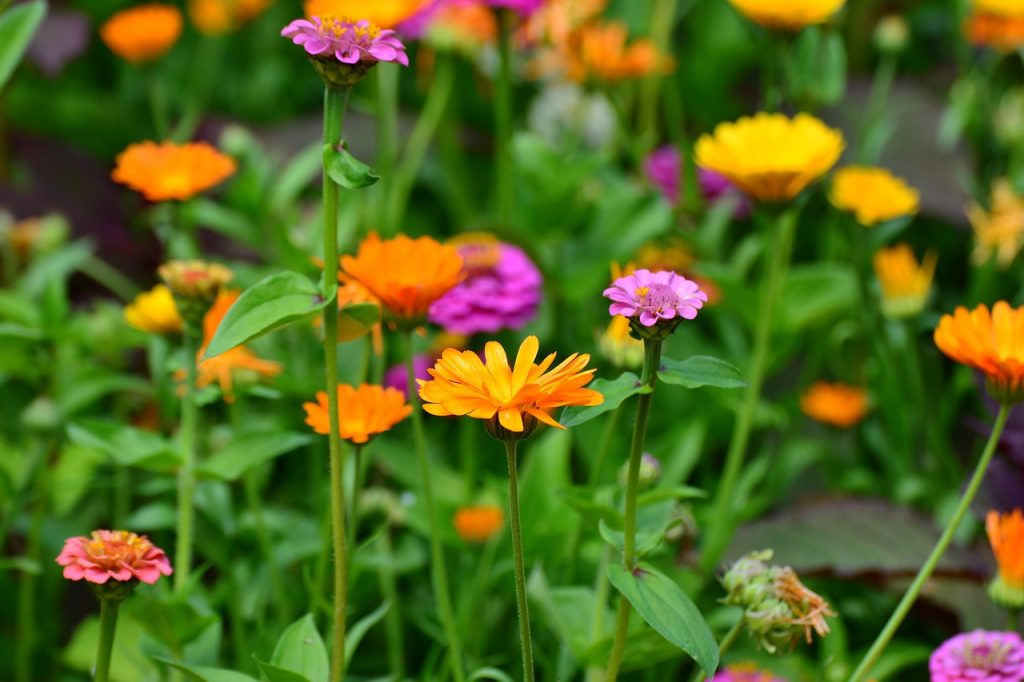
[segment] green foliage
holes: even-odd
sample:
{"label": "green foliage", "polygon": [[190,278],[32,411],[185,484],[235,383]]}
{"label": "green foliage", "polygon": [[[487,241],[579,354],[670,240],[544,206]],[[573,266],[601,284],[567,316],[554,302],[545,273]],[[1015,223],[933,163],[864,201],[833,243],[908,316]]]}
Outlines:
{"label": "green foliage", "polygon": [[651,392],[650,387],[641,384],[638,376],[630,372],[625,372],[613,381],[601,378],[595,379],[588,387],[603,394],[604,400],[601,404],[593,406],[569,407],[562,411],[560,422],[564,427],[576,427],[601,415],[616,409],[630,397]]}
{"label": "green foliage", "polygon": [[683,361],[679,361],[668,358],[662,359],[661,368],[658,374],[659,379],[668,384],[678,385],[691,389],[707,386],[729,389],[733,389],[745,387],[746,383],[741,372],[734,366],[722,360],[706,356],[693,356]]}
{"label": "green foliage", "polygon": [[0,90],[6,84],[46,14],[46,3],[41,0],[34,0],[9,7],[0,14]]}

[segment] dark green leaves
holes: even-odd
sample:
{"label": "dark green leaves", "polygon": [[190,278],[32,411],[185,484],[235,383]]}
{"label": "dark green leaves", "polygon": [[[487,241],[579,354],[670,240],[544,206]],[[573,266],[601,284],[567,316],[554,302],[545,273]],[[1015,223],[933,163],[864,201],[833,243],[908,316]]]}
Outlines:
{"label": "dark green leaves", "polygon": [[668,358],[662,360],[659,378],[665,383],[678,385],[691,389],[707,386],[732,389],[745,387],[746,383],[740,371],[732,365],[724,361],[708,356],[693,356],[683,361],[679,361]]}
{"label": "dark green leaves", "polygon": [[185,679],[191,682],[257,682],[255,679],[245,674],[229,670],[219,669],[174,662],[163,658],[155,659],[185,674]]}
{"label": "dark green leaves", "polygon": [[342,144],[337,146],[325,145],[323,152],[324,167],[330,179],[339,185],[347,189],[360,189],[373,185],[378,181],[380,176],[374,170],[351,154]]}
{"label": "dark green leaves", "polygon": [[0,88],[2,88],[10,77],[43,19],[46,13],[46,3],[41,0],[34,0],[11,7],[0,15]]}
{"label": "dark green leaves", "polygon": [[199,473],[227,481],[237,480],[247,470],[312,442],[314,437],[310,434],[279,432],[255,432],[235,436],[226,447],[216,453],[200,466]]}
{"label": "dark green leaves", "polygon": [[119,465],[161,471],[170,471],[177,467],[180,460],[177,452],[168,441],[157,434],[112,422],[96,419],[81,421],[68,426],[68,435],[72,443],[98,450],[109,456]]}
{"label": "dark green leaves", "polygon": [[568,407],[562,413],[560,423],[564,426],[569,427],[576,426],[591,420],[605,413],[615,409],[631,396],[651,392],[650,388],[640,384],[639,377],[629,371],[614,380],[596,379],[587,386],[603,394],[605,398],[604,402],[600,405],[585,407]]}

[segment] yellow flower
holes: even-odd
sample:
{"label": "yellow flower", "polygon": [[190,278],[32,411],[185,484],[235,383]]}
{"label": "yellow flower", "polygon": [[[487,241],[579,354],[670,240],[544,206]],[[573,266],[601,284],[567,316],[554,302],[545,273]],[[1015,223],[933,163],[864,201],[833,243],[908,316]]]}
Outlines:
{"label": "yellow flower", "polygon": [[989,391],[995,399],[1007,404],[1019,402],[1024,396],[1024,307],[1012,308],[1005,300],[995,303],[991,311],[984,303],[971,311],[959,306],[952,315],[943,315],[934,333],[934,340],[939,350],[954,361],[980,371],[985,374]]}
{"label": "yellow flower", "polygon": [[791,119],[781,114],[760,113],[752,117],[744,117],[733,123],[722,123],[710,134],[703,135],[696,144],[695,152],[697,165],[720,173],[754,199],[765,202],[782,202],[790,200],[831,169],[837,161],[844,147],[843,135],[811,115],[801,113]]}
{"label": "yellow flower", "polygon": [[612,318],[607,328],[598,338],[598,346],[603,356],[616,367],[635,368],[642,364],[644,356],[644,346],[642,341],[632,337],[630,333],[631,329],[629,318],[620,315]]}
{"label": "yellow flower", "polygon": [[140,293],[124,310],[124,318],[129,325],[141,331],[154,334],[172,334],[181,332],[183,323],[170,290],[166,285],[156,285],[151,291]]}
{"label": "yellow flower", "polygon": [[[411,413],[412,407],[406,403],[403,392],[394,388],[384,388],[377,385],[361,384],[358,388],[340,383],[337,387],[337,403],[339,415],[339,436],[356,444],[366,444],[372,436],[386,432]],[[308,402],[303,405],[307,414],[306,423],[318,433],[325,435],[330,433],[328,396],[323,390],[316,393],[317,402]]]}
{"label": "yellow flower", "polygon": [[923,310],[929,296],[937,262],[937,257],[932,251],[926,255],[923,262],[919,264],[910,246],[906,244],[899,244],[889,248],[881,249],[874,255],[874,268],[882,289],[882,310],[885,315],[892,318],[910,317],[918,314]]}
{"label": "yellow flower", "polygon": [[318,16],[331,16],[346,17],[354,21],[366,20],[383,29],[392,29],[425,8],[430,0],[373,0],[369,2],[365,0],[305,0],[304,10],[307,17]]}
{"label": "yellow flower", "polygon": [[1011,512],[1003,514],[992,510],[986,516],[986,527],[991,546],[998,565],[998,577],[989,585],[989,594],[995,602],[1008,608],[1019,609],[1024,606],[1024,513],[1019,509],[1015,509]]}
{"label": "yellow flower", "polygon": [[1024,18],[1024,4],[1019,0],[973,0],[973,9],[977,12],[981,12],[1008,17]]}
{"label": "yellow flower", "polygon": [[453,524],[457,533],[465,542],[480,543],[485,542],[495,535],[502,529],[504,521],[504,514],[500,507],[492,505],[480,505],[482,506],[462,507],[457,510],[453,519]]}
{"label": "yellow flower", "polygon": [[797,31],[809,25],[823,23],[843,6],[845,0],[728,0],[736,9],[749,19],[767,28]]}
{"label": "yellow flower", "polygon": [[989,212],[977,204],[972,204],[967,213],[975,235],[975,247],[972,258],[976,264],[984,264],[995,254],[998,266],[1003,269],[1011,264],[1024,246],[1024,199],[1014,191],[1009,181],[1004,178],[996,181],[992,189]]}
{"label": "yellow flower", "polygon": [[808,416],[820,422],[841,428],[848,428],[860,422],[866,414],[868,407],[867,393],[864,389],[837,383],[817,382],[800,397],[801,410]]}
{"label": "yellow flower", "polygon": [[174,5],[160,4],[148,4],[134,7],[116,13],[100,27],[100,36],[104,43],[118,56],[130,62],[144,62],[158,58],[171,48],[179,38],[182,28],[181,12]]}
{"label": "yellow flower", "polygon": [[882,168],[855,166],[847,166],[837,171],[833,179],[830,201],[838,209],[852,213],[858,222],[867,227],[872,227],[880,223],[902,217],[916,214],[919,209],[919,193],[908,185],[903,179],[895,176],[887,170]]}

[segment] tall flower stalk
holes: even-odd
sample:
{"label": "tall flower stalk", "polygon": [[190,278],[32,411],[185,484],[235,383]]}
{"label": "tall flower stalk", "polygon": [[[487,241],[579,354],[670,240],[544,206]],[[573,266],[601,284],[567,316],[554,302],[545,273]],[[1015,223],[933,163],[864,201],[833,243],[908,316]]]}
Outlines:
{"label": "tall flower stalk", "polygon": [[534,668],[529,613],[526,591],[525,564],[522,534],[518,484],[517,461],[517,439],[504,440],[507,460],[510,516],[512,534],[515,587],[524,678],[524,682],[534,682]]}
{"label": "tall flower stalk", "polygon": [[513,11],[506,9],[498,9],[499,28],[498,33],[498,55],[499,59],[497,76],[494,85],[495,91],[495,184],[497,213],[500,219],[504,221],[510,220],[514,211],[513,172],[510,145],[512,133],[512,113],[513,109],[511,64],[512,60],[512,27],[516,16]]}

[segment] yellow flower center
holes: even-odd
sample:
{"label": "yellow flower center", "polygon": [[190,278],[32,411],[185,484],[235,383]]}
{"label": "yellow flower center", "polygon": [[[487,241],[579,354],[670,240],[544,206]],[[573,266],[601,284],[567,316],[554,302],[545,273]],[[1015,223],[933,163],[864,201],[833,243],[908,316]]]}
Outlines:
{"label": "yellow flower center", "polygon": [[643,286],[636,288],[634,293],[639,297],[646,297],[650,291],[650,287],[646,286]]}

